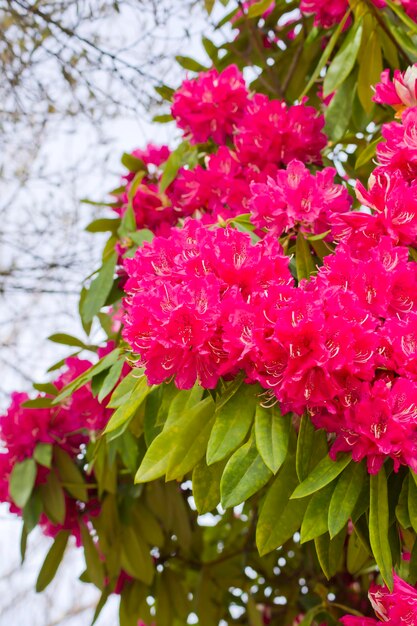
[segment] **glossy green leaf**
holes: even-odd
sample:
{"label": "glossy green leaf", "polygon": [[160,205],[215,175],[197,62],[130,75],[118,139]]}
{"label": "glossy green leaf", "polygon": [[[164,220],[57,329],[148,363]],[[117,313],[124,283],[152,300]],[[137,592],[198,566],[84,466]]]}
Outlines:
{"label": "glossy green leaf", "polygon": [[191,57],[178,55],[175,58],[179,65],[185,69],[191,71],[196,72],[200,72],[205,71],[209,69]]}
{"label": "glossy green leaf", "polygon": [[347,552],[347,571],[353,575],[356,575],[365,565],[369,561],[370,557],[369,553],[357,534],[355,528],[349,536]]}
{"label": "glossy green leaf", "polygon": [[414,480],[408,480],[408,507],[409,519],[412,527],[415,532],[417,532],[417,486]]}
{"label": "glossy green leaf", "polygon": [[329,138],[334,142],[342,138],[348,128],[352,110],[353,99],[355,92],[355,77],[351,76],[346,80],[336,92],[325,112],[325,116],[326,122],[325,131]]}
{"label": "glossy green leaf", "polygon": [[291,538],[300,527],[307,505],[307,500],[290,500],[291,494],[298,483],[295,468],[295,456],[291,454],[287,458],[274,480],[265,497],[260,513],[256,531],[256,542],[260,555],[262,556],[282,545]]}
{"label": "glossy green leaf", "polygon": [[330,503],[335,485],[331,483],[315,493],[314,493],[309,502],[301,526],[301,543],[304,543],[321,535],[328,531],[328,514]]}
{"label": "glossy green leaf", "polygon": [[111,433],[114,431],[127,424],[132,417],[133,417],[140,406],[152,389],[152,387],[148,385],[146,377],[144,376],[138,379],[137,378],[134,386],[130,392],[129,396],[123,404],[117,408],[110,419],[104,431],[106,433]]}
{"label": "glossy green leaf", "polygon": [[208,466],[223,459],[237,448],[244,440],[252,424],[256,407],[259,402],[258,393],[258,387],[255,385],[248,385],[243,383],[239,389],[239,392],[234,394],[226,403],[221,402],[216,406],[215,421],[208,444],[207,453],[207,460]]}
{"label": "glossy green leaf", "polygon": [[367,145],[360,153],[356,161],[355,165],[355,169],[361,168],[365,164],[371,160],[375,155],[377,147],[381,141],[381,137],[377,137],[374,141]]}
{"label": "glossy green leaf", "polygon": [[237,450],[232,456],[227,463],[220,484],[222,506],[226,509],[237,505],[245,501],[262,488],[268,481],[272,475],[271,471],[265,464],[257,449],[253,434],[249,441]]}
{"label": "glossy green leaf", "polygon": [[305,479],[320,460],[327,456],[328,452],[328,447],[326,435],[323,430],[316,430],[308,416],[304,414],[301,419],[297,438],[296,461],[296,469],[298,478],[301,483]]}
{"label": "glossy green leaf", "polygon": [[140,171],[146,171],[147,169],[145,164],[143,160],[129,153],[124,153],[121,158],[121,163],[131,172],[136,173]]}
{"label": "glossy green leaf", "polygon": [[80,470],[77,466],[72,458],[62,448],[56,447],[54,451],[54,463],[64,488],[75,498],[83,502],[87,502],[88,496],[86,484],[83,476]]}
{"label": "glossy green leaf", "polygon": [[332,35],[328,43],[323,52],[318,64],[315,69],[300,97],[300,99],[304,96],[309,92],[311,88],[319,77],[322,71],[326,65],[333,51],[350,15],[351,11],[350,8],[346,13],[336,29]]}
{"label": "glossy green leaf", "polygon": [[393,579],[392,574],[392,559],[388,536],[389,526],[389,513],[387,483],[386,475],[384,465],[377,475],[370,475],[370,500],[369,523],[369,534],[372,551],[383,578],[388,587],[392,588]]}
{"label": "glossy green leaf", "polygon": [[29,500],[26,504],[23,510],[23,516],[24,524],[28,533],[29,533],[36,527],[39,522],[40,516],[43,510],[43,505],[42,500],[39,489],[34,489],[31,496]]}
{"label": "glossy green leaf", "polygon": [[341,454],[338,459],[334,462],[328,455],[320,461],[309,475],[295,490],[291,497],[293,499],[302,498],[317,491],[334,480],[348,465],[351,461],[351,456],[348,454]]}
{"label": "glossy green leaf", "polygon": [[82,314],[83,318],[87,323],[91,321],[105,303],[108,296],[113,285],[113,279],[117,257],[117,253],[113,253],[103,264],[96,277],[91,284],[82,306]]}
{"label": "glossy green leaf", "polygon": [[41,484],[39,488],[43,504],[43,507],[48,518],[57,524],[63,524],[65,519],[66,507],[64,491],[56,474],[55,469],[48,474],[46,483]]}
{"label": "glossy green leaf", "polygon": [[52,459],[52,455],[53,449],[52,444],[46,443],[38,443],[35,448],[33,455],[33,457],[38,464],[43,466],[49,468],[51,467]]}
{"label": "glossy green leaf", "polygon": [[339,477],[333,493],[329,508],[328,517],[328,525],[330,537],[333,538],[341,531],[348,521],[352,514],[361,492],[366,470],[362,463],[350,463]]}
{"label": "glossy green leaf", "polygon": [[85,342],[71,335],[64,333],[56,333],[49,336],[48,340],[56,343],[83,348],[87,347],[86,346]]}
{"label": "glossy green leaf", "polygon": [[56,537],[47,555],[39,573],[36,583],[36,591],[39,592],[43,591],[50,583],[53,579],[63,558],[70,534],[70,531],[60,531]]}
{"label": "glossy green leaf", "polygon": [[34,459],[30,458],[23,461],[15,463],[12,470],[9,481],[9,490],[10,496],[15,504],[20,508],[24,507],[28,501],[31,495],[35,482],[37,471],[36,463]]}
{"label": "glossy green leaf", "polygon": [[166,474],[169,479],[180,477],[192,469],[201,459],[204,455],[208,439],[213,422],[214,404],[211,397],[207,397],[196,405],[180,414],[175,421],[166,423],[163,432],[155,438],[148,449],[135,477],[135,482],[149,482]]}
{"label": "glossy green leaf", "polygon": [[147,585],[151,584],[155,573],[153,560],[148,547],[141,535],[131,526],[127,525],[122,528],[121,536],[122,544],[122,564],[124,569],[131,575]]}
{"label": "glossy green leaf", "polygon": [[377,32],[373,26],[371,31],[366,32],[366,41],[363,52],[360,59],[357,87],[359,99],[364,109],[367,113],[371,113],[375,105],[372,99],[374,93],[373,86],[379,82],[380,76],[383,69],[383,63],[381,47]]}
{"label": "glossy green leaf", "polygon": [[350,29],[338,53],[331,63],[327,71],[323,86],[323,92],[325,98],[332,93],[344,82],[351,72],[355,64],[361,44],[363,29],[362,21],[358,20]]}
{"label": "glossy green leaf", "polygon": [[258,1],[254,3],[248,8],[247,15],[250,18],[262,16],[271,5],[271,4],[270,0],[258,0]]}
{"label": "glossy green leaf", "polygon": [[398,521],[404,529],[411,528],[411,522],[409,514],[408,498],[409,476],[406,476],[403,481],[403,482],[398,502],[395,509],[396,517]]}
{"label": "glossy green leaf", "polygon": [[98,549],[85,524],[81,522],[80,526],[82,543],[83,545],[88,577],[100,590],[103,586],[104,582],[104,570],[102,561],[99,554]]}
{"label": "glossy green leaf", "polygon": [[298,282],[304,279],[309,279],[311,275],[317,272],[317,269],[311,252],[311,248],[309,243],[302,232],[300,231],[297,236],[296,245],[296,265]]}
{"label": "glossy green leaf", "polygon": [[282,416],[278,404],[271,408],[265,408],[258,404],[255,413],[255,426],[256,446],[266,466],[275,474],[281,466],[285,459],[287,454],[291,424],[291,415]]}
{"label": "glossy green leaf", "polygon": [[120,359],[113,364],[109,370],[105,377],[102,385],[97,397],[98,401],[101,402],[109,395],[114,388],[118,381],[120,377],[124,364],[124,360]]}
{"label": "glossy green leaf", "polygon": [[343,560],[343,547],[346,535],[346,528],[345,528],[331,540],[328,533],[320,536],[315,539],[315,546],[320,565],[327,579],[329,579],[337,573],[342,566]]}
{"label": "glossy green leaf", "polygon": [[198,464],[194,468],[192,477],[193,491],[193,495],[197,510],[200,514],[204,514],[213,510],[220,502],[220,482],[224,467],[224,462],[221,462],[207,466],[205,458],[202,458]]}

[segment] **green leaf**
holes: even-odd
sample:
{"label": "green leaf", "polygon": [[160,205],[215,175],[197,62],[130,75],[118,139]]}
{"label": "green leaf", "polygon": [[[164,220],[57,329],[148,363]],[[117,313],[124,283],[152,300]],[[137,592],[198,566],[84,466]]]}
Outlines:
{"label": "green leaf", "polygon": [[204,0],[204,4],[206,12],[210,15],[213,9],[215,2],[215,0]]}
{"label": "green leaf", "polygon": [[188,142],[184,141],[172,152],[163,166],[163,173],[160,182],[160,191],[165,193],[165,191],[176,177],[181,166],[186,164],[193,165],[197,164],[197,152],[195,147],[190,145]]}
{"label": "green leaf", "polygon": [[87,323],[91,321],[104,305],[113,285],[114,274],[117,258],[116,252],[113,252],[103,264],[99,271],[97,276],[93,281],[90,286],[82,306],[81,312],[84,322]]}
{"label": "green leaf", "polygon": [[302,498],[317,491],[334,480],[347,466],[351,461],[351,455],[347,454],[343,454],[334,462],[328,455],[320,461],[309,475],[295,490],[291,497],[293,499]]}
{"label": "green leaf", "polygon": [[20,508],[24,507],[28,501],[31,495],[35,482],[37,471],[35,460],[30,458],[15,464],[12,470],[9,481],[9,490],[10,496],[15,504]]}
{"label": "green leaf", "polygon": [[320,536],[315,539],[315,546],[320,565],[325,575],[328,580],[335,575],[342,565],[343,553],[343,547],[346,535],[346,527],[331,540],[328,533]]}
{"label": "green leaf", "polygon": [[32,400],[29,400],[22,403],[22,407],[27,408],[49,408],[51,407],[53,403],[53,399],[52,398],[44,397],[39,397]]}
{"label": "green leaf", "polygon": [[109,408],[117,408],[120,406],[129,398],[133,388],[136,386],[138,380],[144,377],[142,370],[137,369],[133,369],[127,376],[123,378],[115,389],[107,406]]}
{"label": "green leaf", "polygon": [[257,0],[259,1],[255,3],[250,6],[246,15],[250,18],[261,16],[262,16],[271,5],[271,1],[269,0]]}
{"label": "green leaf", "polygon": [[63,558],[70,534],[70,531],[60,531],[56,537],[47,555],[39,573],[36,583],[36,591],[39,592],[43,591],[50,583],[53,579]]}
{"label": "green leaf", "polygon": [[381,138],[377,137],[374,141],[367,145],[360,153],[356,161],[355,166],[355,170],[360,168],[375,156],[377,146],[381,143]]}
{"label": "green leaf", "polygon": [[261,509],[256,531],[256,542],[260,555],[262,556],[282,545],[299,529],[307,506],[307,500],[290,500],[290,496],[297,484],[297,478],[295,468],[295,455],[289,455],[282,466],[268,491]]}
{"label": "green leaf", "polygon": [[142,245],[146,242],[150,242],[154,239],[154,235],[151,230],[146,229],[142,229],[140,230],[135,232],[129,233],[129,237],[131,238],[133,242],[139,246],[144,246]]}
{"label": "green leaf", "polygon": [[361,18],[351,28],[342,46],[330,65],[327,71],[323,86],[323,92],[325,98],[332,93],[344,82],[351,72],[355,64],[362,40],[363,26]]}
{"label": "green leaf", "polygon": [[26,504],[23,510],[23,518],[25,527],[27,532],[29,533],[36,527],[39,522],[40,516],[43,510],[43,506],[41,497],[40,493],[38,489],[34,489],[31,496],[29,500]]}
{"label": "green leaf", "polygon": [[53,404],[58,404],[67,397],[71,395],[75,391],[90,381],[94,376],[107,369],[109,369],[118,358],[120,354],[120,349],[116,348],[110,353],[105,356],[94,365],[80,375],[68,385],[62,389],[59,395],[54,399]]}
{"label": "green leaf", "polygon": [[84,523],[80,523],[81,536],[84,552],[88,577],[100,590],[103,586],[104,582],[104,574],[103,563],[101,560],[97,547]]}
{"label": "green leaf", "polygon": [[135,482],[148,482],[167,474],[167,479],[170,480],[182,476],[189,471],[200,461],[204,454],[213,421],[214,404],[210,396],[189,409],[179,414],[175,420],[167,421],[161,434],[154,439],[148,449],[135,477]]}
{"label": "green leaf", "polygon": [[417,25],[414,20],[409,17],[405,12],[403,8],[394,3],[392,0],[387,0],[387,3],[390,8],[413,33],[417,34]]}
{"label": "green leaf", "polygon": [[56,343],[83,348],[83,350],[86,346],[85,342],[71,335],[64,333],[57,333],[49,336],[48,340]]}
{"label": "green leaf", "polygon": [[45,513],[48,518],[55,524],[64,524],[66,509],[65,496],[59,480],[54,470],[48,474],[47,481],[39,487]]}
{"label": "green leaf", "polygon": [[373,26],[371,31],[366,33],[366,41],[363,52],[359,61],[358,88],[357,86],[359,99],[364,109],[367,113],[371,113],[375,105],[372,99],[374,93],[373,86],[379,82],[380,76],[383,69],[383,63],[381,47],[377,32]]}
{"label": "green leaf", "polygon": [[136,173],[140,171],[146,172],[147,168],[143,160],[132,155],[128,153],[124,153],[121,159],[121,163],[131,172]]}
{"label": "green leaf", "polygon": [[209,466],[208,467],[204,457],[195,467],[192,475],[193,495],[198,513],[202,515],[215,509],[220,502],[220,482],[224,467],[224,462],[220,462]]}
{"label": "green leaf", "polygon": [[129,574],[147,585],[151,584],[155,573],[153,560],[147,545],[142,537],[131,525],[123,526],[121,534],[122,548],[122,566]]}
{"label": "green leaf", "polygon": [[53,449],[51,444],[47,443],[38,443],[35,448],[33,456],[35,460],[38,464],[48,468],[51,468],[52,459],[52,455]]}
{"label": "green leaf", "polygon": [[343,528],[346,524],[351,516],[360,495],[365,477],[365,469],[362,463],[351,463],[340,476],[335,487],[330,504],[328,516],[328,526],[331,539],[335,537]]}
{"label": "green leaf", "polygon": [[301,483],[309,474],[318,462],[328,454],[327,438],[323,430],[316,430],[308,415],[304,414],[301,419],[297,440],[296,459],[296,469],[298,478]]}
{"label": "green leaf", "polygon": [[392,589],[393,580],[392,569],[392,557],[388,538],[389,528],[389,513],[387,483],[386,475],[384,465],[377,475],[370,475],[370,500],[369,523],[369,532],[371,548],[377,564],[380,570],[382,577],[389,588]]}
{"label": "green leaf", "polygon": [[[356,78],[352,76],[345,81],[337,91],[326,110],[325,117],[326,121],[325,132],[332,141],[335,142],[343,137],[348,127],[352,111],[353,98],[355,93]],[[311,237],[308,237],[309,241],[311,241]]]}
{"label": "green leaf", "polygon": [[174,120],[173,116],[170,114],[159,114],[161,115],[156,115],[152,118],[152,122],[153,122],[161,124],[165,124],[170,122]]}
{"label": "green leaf", "polygon": [[113,364],[105,377],[102,385],[97,397],[98,401],[101,403],[106,397],[113,390],[119,379],[125,362],[122,358]]}
{"label": "green leaf", "polygon": [[348,541],[347,556],[347,571],[353,575],[356,575],[365,565],[369,560],[370,556],[369,553],[357,534],[355,528],[351,534]]}
{"label": "green leaf", "polygon": [[301,526],[301,543],[304,543],[321,535],[328,531],[328,515],[329,507],[334,488],[334,485],[331,483],[315,493],[313,495],[308,504]]}
{"label": "green leaf", "polygon": [[297,277],[298,281],[305,279],[309,279],[309,277],[317,271],[311,252],[310,244],[309,243],[301,231],[297,234],[296,247],[296,261]]}
{"label": "green leaf", "polygon": [[178,55],[175,58],[179,65],[185,69],[191,71],[196,72],[207,71],[208,68],[203,65],[194,59],[190,57]]}
{"label": "green leaf", "polygon": [[404,529],[410,528],[412,526],[409,514],[408,498],[409,476],[406,476],[403,481],[401,490],[397,505],[395,511],[397,520]]}
{"label": "green leaf", "polygon": [[101,218],[95,220],[88,224],[85,230],[88,232],[111,232],[116,233],[120,225],[120,218],[115,219],[111,218]]}
{"label": "green leaf", "polygon": [[306,95],[320,75],[327,63],[336,45],[338,39],[343,30],[352,10],[350,8],[346,13],[333,34],[324,50],[319,62],[314,71],[307,85],[300,96],[299,100]]}
{"label": "green leaf", "polygon": [[287,454],[291,424],[291,415],[282,416],[278,404],[269,409],[265,408],[258,404],[256,408],[255,417],[255,424],[256,446],[266,466],[275,474],[284,462]]}
{"label": "green leaf", "polygon": [[118,429],[122,426],[127,425],[128,421],[133,417],[140,406],[152,389],[152,386],[148,385],[146,377],[142,376],[141,378],[136,379],[136,383],[125,402],[120,406],[119,406],[110,419],[104,431],[106,433],[110,433]]}
{"label": "green leaf", "polygon": [[221,398],[219,403],[216,407],[215,417],[215,421],[208,444],[207,451],[207,464],[210,465],[219,461],[225,458],[241,444],[245,438],[252,424],[256,407],[259,401],[258,396],[259,388],[255,385],[249,385],[242,382],[237,393],[236,393],[225,403]]}
{"label": "green leaf", "polygon": [[272,475],[271,470],[266,466],[258,452],[253,433],[250,440],[236,451],[229,460],[226,465],[220,484],[222,506],[226,509],[237,505],[245,501],[262,488],[268,481]]}
{"label": "green leaf", "polygon": [[62,449],[58,447],[55,447],[54,454],[54,463],[65,490],[75,498],[83,502],[87,502],[88,498],[86,483],[81,472],[71,457]]}
{"label": "green leaf", "polygon": [[412,527],[415,532],[417,532],[417,486],[414,480],[408,480],[408,507],[409,519]]}

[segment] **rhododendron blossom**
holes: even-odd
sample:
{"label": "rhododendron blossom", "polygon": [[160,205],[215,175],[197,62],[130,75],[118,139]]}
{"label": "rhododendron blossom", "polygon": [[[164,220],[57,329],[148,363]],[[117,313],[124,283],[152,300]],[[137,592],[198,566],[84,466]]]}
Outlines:
{"label": "rhododendron blossom", "polygon": [[398,170],[407,181],[412,182],[417,178],[417,107],[413,107],[405,110],[402,116],[401,123],[393,122],[383,125],[381,133],[385,140],[377,145],[377,154],[379,162],[384,170],[392,173]]}
{"label": "rhododendron blossom", "polygon": [[372,585],[368,595],[373,608],[378,619],[366,618],[350,616],[345,616],[340,620],[344,626],[370,626],[382,623],[393,626],[412,626],[417,623],[417,590],[403,580],[394,572],[394,578],[393,589],[391,592],[387,586]]}
{"label": "rhododendron blossom", "polygon": [[194,143],[205,142],[212,138],[217,144],[223,144],[232,134],[237,123],[241,120],[247,105],[248,93],[243,76],[235,65],[231,65],[220,73],[215,69],[200,73],[197,78],[185,80],[175,93],[171,110],[178,127],[184,131],[187,138]]}
{"label": "rhododendron blossom", "polygon": [[392,82],[390,79],[390,70],[384,70],[381,75],[381,82],[375,86],[375,93],[373,100],[378,103],[393,106],[396,110],[401,110],[405,107],[417,107],[417,64],[411,66],[403,73],[398,70],[394,70],[394,76]]}
{"label": "rhododendron blossom", "polygon": [[[303,13],[316,16],[314,22],[315,26],[320,26],[324,28],[330,28],[336,24],[340,23],[346,13],[349,9],[349,4],[348,0],[301,0],[300,8]],[[417,19],[417,12],[414,0],[399,0],[398,4],[401,4],[408,15],[414,19]],[[385,0],[372,0],[373,4],[378,8],[382,8],[386,6]]]}
{"label": "rhododendron blossom", "polygon": [[329,228],[329,221],[333,213],[350,211],[351,199],[345,187],[334,183],[336,172],[333,168],[325,168],[314,177],[300,161],[292,160],[286,170],[277,171],[275,178],[269,177],[266,183],[252,183],[251,188],[252,196],[249,203],[251,214],[251,221],[259,228],[265,228],[279,235],[298,224],[302,226],[303,230],[315,232],[323,232]]}
{"label": "rhododendron blossom", "polygon": [[327,142],[326,137],[322,131],[325,123],[324,118],[312,107],[308,106],[304,103],[288,107],[285,103],[278,100],[270,100],[262,94],[256,94],[249,103],[244,117],[236,129],[234,137],[234,143],[239,160],[246,165],[250,164],[255,167],[262,168],[271,163],[278,166],[287,165],[292,159],[298,159],[306,163],[321,163],[321,153]]}

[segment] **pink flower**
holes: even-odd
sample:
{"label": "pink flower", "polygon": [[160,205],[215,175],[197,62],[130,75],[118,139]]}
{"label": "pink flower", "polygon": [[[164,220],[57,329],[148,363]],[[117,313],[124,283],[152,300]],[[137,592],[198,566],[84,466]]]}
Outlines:
{"label": "pink flower", "polygon": [[324,28],[330,28],[342,20],[348,9],[348,0],[301,0],[300,9],[303,13],[309,15],[313,14],[315,16],[314,25],[323,27]]}
{"label": "pink flower", "polygon": [[411,66],[403,73],[398,70],[394,70],[394,77],[392,82],[390,79],[390,70],[384,70],[381,75],[381,83],[376,84],[373,100],[378,103],[392,106],[396,109],[408,108],[417,106],[417,64]]}
{"label": "pink flower", "polygon": [[413,626],[417,621],[417,590],[403,580],[394,572],[394,583],[392,592],[385,586],[372,585],[368,595],[373,608],[380,621],[370,618],[365,618],[349,616],[345,616],[340,620],[344,626],[369,626],[383,622],[389,626]]}
{"label": "pink flower", "polygon": [[[194,220],[188,220],[183,230],[174,230],[168,239],[156,238],[137,252],[134,259],[125,260],[129,277],[126,286],[127,297],[125,301],[126,314],[124,336],[135,352],[139,353],[150,383],[160,383],[174,375],[178,388],[191,388],[197,379],[206,388],[214,388],[220,376],[238,372],[240,360],[247,358],[247,322],[244,312],[250,302],[256,302],[272,284],[278,287],[292,283],[286,260],[275,243],[273,251],[267,241],[253,245],[249,236],[232,229],[219,229],[209,230]],[[230,330],[230,340],[225,344],[225,329]]]}
{"label": "pink flower", "polygon": [[383,125],[381,132],[386,141],[379,144],[377,148],[377,156],[383,170],[387,170],[391,172],[398,170],[407,181],[411,182],[417,178],[417,107],[413,107],[405,110],[402,116],[402,123],[394,122]]}
{"label": "pink flower", "polygon": [[351,199],[345,187],[334,183],[336,172],[333,168],[325,168],[314,176],[309,171],[300,161],[292,160],[286,170],[278,170],[275,179],[269,177],[266,183],[252,183],[251,188],[252,196],[249,203],[252,222],[259,228],[265,228],[279,235],[299,224],[306,232],[325,232],[329,227],[329,217],[336,212],[345,212],[349,210],[351,205]]}
{"label": "pink flower", "polygon": [[270,100],[264,95],[256,94],[249,103],[244,117],[237,127],[234,137],[234,142],[238,158],[244,164],[249,164],[260,169],[271,163],[278,166],[287,165],[292,159],[298,159],[305,163],[321,163],[321,152],[328,141],[322,131],[324,124],[324,117],[318,114],[316,109],[303,103],[289,107],[283,102],[276,100]]}
{"label": "pink flower", "polygon": [[215,69],[200,73],[197,78],[185,80],[173,96],[172,115],[176,120],[177,126],[183,130],[186,137],[193,143],[205,142],[212,138],[217,144],[223,144],[232,134],[237,123],[241,120],[248,102],[248,93],[243,76],[236,65],[231,65],[220,73]]}
{"label": "pink flower", "polygon": [[399,171],[389,172],[380,169],[370,176],[368,192],[358,180],[356,188],[356,195],[361,202],[375,211],[378,217],[377,221],[394,242],[404,245],[415,243],[417,236],[417,180],[408,184]]}

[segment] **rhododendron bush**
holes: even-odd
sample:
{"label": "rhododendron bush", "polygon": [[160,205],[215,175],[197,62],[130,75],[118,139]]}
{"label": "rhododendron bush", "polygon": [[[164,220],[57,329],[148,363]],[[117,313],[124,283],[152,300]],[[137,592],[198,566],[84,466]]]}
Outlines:
{"label": "rhododendron bush", "polygon": [[[417,624],[417,97],[417,10],[408,0],[262,1],[224,2],[223,42],[202,40],[209,60],[205,66],[188,57],[177,57],[187,72],[182,84],[157,88],[165,112],[156,120],[173,124],[175,139],[170,147],[150,144],[123,155],[120,185],[103,205],[103,216],[87,226],[90,232],[109,232],[100,269],[81,289],[80,312],[85,338],[60,333],[50,339],[73,347],[73,352],[31,396],[16,393],[0,422],[1,497],[23,521],[22,556],[28,534],[36,527],[54,540],[37,580],[38,591],[46,587],[55,575],[68,542],[84,550],[86,568],[81,578],[101,590],[95,620],[111,594],[120,594],[120,625],[245,624],[368,626],[382,622],[396,626]],[[100,346],[90,341],[91,328],[102,330]]]}

